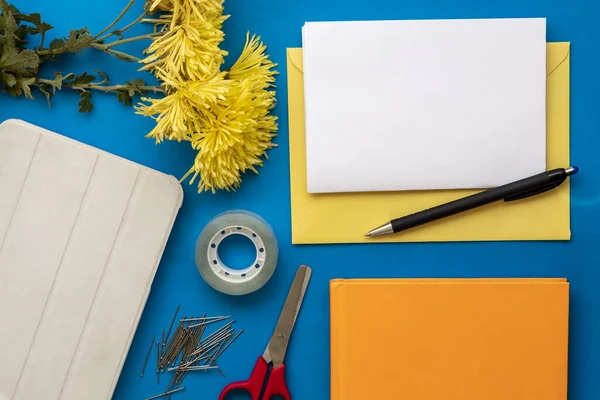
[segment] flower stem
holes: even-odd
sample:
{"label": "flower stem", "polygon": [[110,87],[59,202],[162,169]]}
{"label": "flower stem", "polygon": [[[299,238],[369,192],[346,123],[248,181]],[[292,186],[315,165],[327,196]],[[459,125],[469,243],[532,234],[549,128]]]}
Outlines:
{"label": "flower stem", "polygon": [[[128,90],[132,88],[127,85],[103,85],[90,83],[88,84],[75,84],[68,82],[63,82],[61,86],[70,88],[74,90],[95,90],[102,91],[106,93],[111,92],[115,92],[121,90]],[[157,92],[164,92],[163,88],[159,86],[138,86],[135,88],[142,91]],[[52,84],[55,82],[53,80],[38,78],[35,83],[48,84]]]}
{"label": "flower stem", "polygon": [[39,48],[43,48],[45,40],[45,31],[42,31],[41,34],[41,41],[39,47]]}
{"label": "flower stem", "polygon": [[[141,15],[132,22],[124,27],[117,30],[122,33],[126,31],[142,20],[147,14],[146,10]],[[97,41],[103,41],[115,34],[115,31],[111,32],[110,32],[99,38],[98,39]]]}
{"label": "flower stem", "polygon": [[96,35],[95,34],[94,39],[98,39],[100,37],[105,33],[108,31],[118,23],[132,6],[135,2],[137,0],[130,0],[128,4],[126,6],[113,22],[106,27]]}
{"label": "flower stem", "polygon": [[103,44],[97,43],[98,47],[96,48],[100,48],[100,46],[105,50],[115,46],[123,44],[137,41],[147,39],[151,39],[157,36],[162,35],[162,33],[150,33],[152,34],[147,34],[133,37],[125,39],[118,40],[107,44]]}
{"label": "flower stem", "polygon": [[119,59],[131,62],[140,62],[141,60],[140,58],[133,56],[123,52],[118,51],[113,49],[107,48],[103,45],[95,43],[90,43],[90,47],[100,50],[104,51],[109,54],[114,56]]}
{"label": "flower stem", "polygon": [[166,19],[159,19],[149,18],[145,18],[140,21],[144,23],[161,24],[165,25],[169,23],[170,23],[170,21]]}

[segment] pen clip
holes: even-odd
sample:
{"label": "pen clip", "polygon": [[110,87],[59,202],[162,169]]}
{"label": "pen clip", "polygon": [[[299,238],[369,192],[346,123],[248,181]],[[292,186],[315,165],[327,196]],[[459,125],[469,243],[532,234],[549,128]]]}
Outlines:
{"label": "pen clip", "polygon": [[523,199],[529,197],[534,196],[553,189],[561,184],[555,182],[550,184],[525,191],[508,197],[504,199],[505,202],[509,202]]}

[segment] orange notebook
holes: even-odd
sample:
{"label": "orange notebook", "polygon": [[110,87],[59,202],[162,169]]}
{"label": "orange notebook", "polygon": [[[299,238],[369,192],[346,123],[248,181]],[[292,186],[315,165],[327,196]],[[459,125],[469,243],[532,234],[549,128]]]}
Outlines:
{"label": "orange notebook", "polygon": [[569,285],[566,279],[360,279],[356,280],[333,280],[330,285],[331,305],[331,400],[383,400],[391,399],[426,400],[565,400],[567,396],[567,376]]}

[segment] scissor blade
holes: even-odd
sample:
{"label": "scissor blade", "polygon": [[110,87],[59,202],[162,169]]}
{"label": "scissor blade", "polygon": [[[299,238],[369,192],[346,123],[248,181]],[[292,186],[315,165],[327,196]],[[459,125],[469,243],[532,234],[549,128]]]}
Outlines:
{"label": "scissor blade", "polygon": [[276,327],[263,356],[268,361],[272,361],[275,368],[283,363],[293,328],[301,307],[302,303],[312,271],[310,267],[304,265],[299,267],[285,303]]}

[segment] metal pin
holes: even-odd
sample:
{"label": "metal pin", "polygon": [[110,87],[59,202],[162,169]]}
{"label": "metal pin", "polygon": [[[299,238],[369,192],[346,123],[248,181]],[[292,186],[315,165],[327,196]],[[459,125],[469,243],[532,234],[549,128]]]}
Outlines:
{"label": "metal pin", "polygon": [[180,305],[178,305],[174,314],[165,339],[163,341],[163,346],[165,345],[164,341],[168,341],[168,338],[170,334],[177,315],[179,311]]}
{"label": "metal pin", "polygon": [[182,338],[180,337],[176,343],[170,348],[168,353],[164,356],[162,361],[164,365],[167,365],[177,358],[177,353],[178,355],[181,350]]}
{"label": "metal pin", "polygon": [[166,395],[170,395],[177,392],[185,390],[185,387],[181,387],[181,388],[176,389],[163,393],[156,395],[152,397],[147,398],[144,400],[152,400],[164,397]]}
{"label": "metal pin", "polygon": [[198,340],[198,334],[201,328],[202,327],[199,327],[191,329],[191,335],[189,341],[189,346],[186,350],[186,356],[188,356],[195,350]]}
{"label": "metal pin", "polygon": [[[175,383],[177,375],[177,371],[172,377],[165,391],[167,393],[175,388]],[[169,396],[170,398],[170,393]]]}
{"label": "metal pin", "polygon": [[206,347],[215,342],[217,342],[221,340],[225,337],[229,335],[232,335],[235,331],[233,328],[229,327],[225,330],[220,332],[215,336],[211,337],[208,337],[204,340],[199,343]]}
{"label": "metal pin", "polygon": [[[173,328],[180,308],[178,304],[168,329],[163,330],[160,341],[156,341],[157,353],[157,383],[160,384],[160,374],[166,371],[174,372],[164,393],[146,400],[162,398],[167,400],[171,398],[171,394],[183,390],[182,383],[190,371],[204,371],[216,369],[222,376],[226,376],[215,362],[224,352],[239,336],[244,330],[237,331],[232,325],[236,321],[229,316],[206,317],[206,313],[200,317],[189,317],[184,316],[179,321],[176,328]],[[207,336],[203,337],[208,325],[224,320],[230,320]],[[152,343],[147,356],[147,360],[151,351]]]}
{"label": "metal pin", "polygon": [[219,367],[217,366],[192,366],[184,368],[184,370],[189,371],[204,371],[209,370],[216,369]]}
{"label": "metal pin", "polygon": [[176,370],[183,371],[202,370],[216,369],[216,367],[214,366],[187,366],[185,367],[179,366],[175,367],[173,367],[168,369],[167,371],[171,372],[172,371],[178,371]]}
{"label": "metal pin", "polygon": [[178,388],[186,377],[189,371],[184,370],[179,372],[179,376],[177,380],[176,381],[175,388]]}
{"label": "metal pin", "polygon": [[210,356],[210,352],[214,350],[218,346],[222,343],[227,341],[233,334],[228,333],[221,337],[216,337],[211,340],[210,344],[204,345],[201,343],[196,344],[198,347],[190,354],[187,361],[183,366],[188,366],[205,359]]}
{"label": "metal pin", "polygon": [[191,343],[193,339],[193,333],[190,329],[186,330],[186,336],[184,341],[182,345],[181,357],[179,359],[179,364],[182,364],[184,360],[186,360],[189,356],[190,352],[192,351],[193,343]]}
{"label": "metal pin", "polygon": [[[225,320],[229,319],[231,317],[219,317],[218,319],[202,321],[202,322],[196,324],[192,324],[187,327],[190,327],[191,328],[203,325],[207,325]],[[202,319],[198,319],[194,321],[193,321],[194,323]]]}
{"label": "metal pin", "polygon": [[226,342],[232,335],[228,335],[220,340],[213,343],[212,343],[204,348],[205,350],[201,356],[204,357],[208,357],[212,351],[216,348],[222,343]]}
{"label": "metal pin", "polygon": [[231,325],[236,321],[234,320],[231,321],[220,328],[214,332],[210,335],[205,338],[202,342],[202,343],[206,343],[215,336],[220,334],[221,332],[225,331],[230,330]]}
{"label": "metal pin", "polygon": [[243,333],[243,329],[239,329],[241,330],[234,336],[233,337],[221,351],[220,349],[220,351],[214,359],[216,361],[219,357],[239,336]]}
{"label": "metal pin", "polygon": [[206,338],[207,341],[202,341],[198,344],[198,348],[190,355],[196,355],[204,353],[208,351],[214,345],[227,338],[228,339],[233,334],[234,330],[233,329],[226,331],[222,332],[218,335],[212,338]]}
{"label": "metal pin", "polygon": [[[178,384],[176,387],[177,380],[179,379],[179,374],[181,373],[177,371],[173,376],[173,377],[168,387],[167,392],[178,388]],[[172,394],[168,394],[167,399],[167,400],[171,398]]]}
{"label": "metal pin", "polygon": [[[231,318],[229,317],[219,317],[219,319],[213,320],[209,320],[201,322],[201,323],[189,325],[188,327],[192,328],[198,326],[211,324],[213,323],[222,321]],[[236,320],[232,320],[226,325],[225,326],[231,325]]]}
{"label": "metal pin", "polygon": [[228,338],[220,342],[219,346],[214,351],[210,356],[206,362],[205,360],[205,365],[207,364],[209,365],[213,363],[213,362],[216,358],[215,356],[217,355],[225,343],[228,341],[229,337]]}
{"label": "metal pin", "polygon": [[196,336],[194,339],[194,346],[195,348],[201,339],[206,328],[206,325],[202,325],[204,326],[199,327],[196,332]]}
{"label": "metal pin", "polygon": [[156,344],[157,360],[157,371],[156,369],[157,375],[157,384],[160,385],[160,354],[159,347],[159,343],[157,340]]}
{"label": "metal pin", "polygon": [[163,352],[163,356],[160,358],[164,358],[165,353],[169,352],[172,346],[179,337],[182,328],[181,324],[179,324],[176,329],[173,335],[167,342],[166,348]]}
{"label": "metal pin", "polygon": [[217,333],[226,329],[232,325],[234,322],[235,324],[235,319],[233,319],[226,324],[222,326],[214,332],[212,333],[214,334],[209,335],[209,337]]}
{"label": "metal pin", "polygon": [[148,362],[153,346],[155,340],[155,336],[153,336],[144,361],[142,369],[140,375],[140,377],[143,377],[144,372]]}
{"label": "metal pin", "polygon": [[225,378],[225,375],[218,365],[217,365],[213,360],[212,365],[213,363],[219,373]]}
{"label": "metal pin", "polygon": [[204,317],[189,318],[185,318],[180,320],[180,322],[193,322],[205,319],[205,320],[209,321],[213,321],[216,322],[231,318],[231,316],[222,316],[212,317],[208,317],[202,316]]}
{"label": "metal pin", "polygon": [[186,328],[177,329],[177,336],[173,338],[173,342],[168,346],[168,350],[161,358],[165,366],[173,362],[177,357],[182,348],[182,343],[183,345],[186,335]]}

